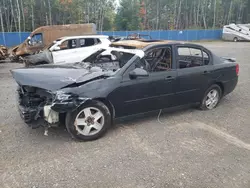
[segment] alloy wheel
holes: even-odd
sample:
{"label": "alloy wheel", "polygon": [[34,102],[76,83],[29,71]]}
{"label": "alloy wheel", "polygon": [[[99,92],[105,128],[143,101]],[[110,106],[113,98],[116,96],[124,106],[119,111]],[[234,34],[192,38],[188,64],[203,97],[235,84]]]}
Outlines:
{"label": "alloy wheel", "polygon": [[86,108],[85,108],[81,111],[80,111],[76,117],[74,124],[79,135],[80,134],[86,136],[91,136],[96,134],[100,132],[102,129],[103,128],[105,119],[104,120],[104,115],[99,109],[92,107],[88,107]]}
{"label": "alloy wheel", "polygon": [[219,101],[219,96],[220,98],[218,90],[214,89],[212,90],[207,94],[205,103],[206,107],[210,110],[214,108],[215,108]]}

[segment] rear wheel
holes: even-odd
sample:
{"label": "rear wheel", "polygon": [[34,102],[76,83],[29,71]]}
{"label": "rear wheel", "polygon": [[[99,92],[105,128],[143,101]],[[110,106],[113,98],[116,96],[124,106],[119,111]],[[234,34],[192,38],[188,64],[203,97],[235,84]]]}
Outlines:
{"label": "rear wheel", "polygon": [[238,38],[236,36],[233,40],[234,42],[238,42]]}
{"label": "rear wheel", "polygon": [[221,88],[217,85],[212,85],[206,92],[203,98],[200,108],[203,110],[211,110],[217,107],[217,105],[218,105],[221,98],[222,93]]}
{"label": "rear wheel", "polygon": [[87,104],[80,107],[76,110],[73,112],[67,114],[66,119],[66,127],[71,136],[77,139],[84,141],[88,141],[95,140],[103,136],[111,125],[111,116],[108,107],[106,106],[102,103],[98,101],[92,101],[87,103]]}

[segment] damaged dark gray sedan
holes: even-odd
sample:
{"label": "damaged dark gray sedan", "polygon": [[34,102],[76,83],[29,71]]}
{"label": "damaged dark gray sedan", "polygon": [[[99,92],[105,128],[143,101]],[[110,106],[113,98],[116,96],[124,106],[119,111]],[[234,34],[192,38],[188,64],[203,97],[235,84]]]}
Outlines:
{"label": "damaged dark gray sedan", "polygon": [[61,121],[65,121],[66,127],[69,133],[75,138],[86,141],[93,140],[101,137],[108,130],[114,119],[132,115],[161,109],[192,104],[199,104],[201,109],[206,110],[210,110],[216,107],[222,97],[233,91],[237,84],[239,67],[231,58],[223,59],[216,56],[208,50],[199,45],[172,43],[150,44],[146,44],[141,50],[137,49],[107,48],[98,51],[80,63],[55,65],[46,65],[29,68],[24,68],[13,70],[12,74],[18,85],[19,110],[22,117],[26,123],[35,128],[41,125],[46,127],[57,126]]}

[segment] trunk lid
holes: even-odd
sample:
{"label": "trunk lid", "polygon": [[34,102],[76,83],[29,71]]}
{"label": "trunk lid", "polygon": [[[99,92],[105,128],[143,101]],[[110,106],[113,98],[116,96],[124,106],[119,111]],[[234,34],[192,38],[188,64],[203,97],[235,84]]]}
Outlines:
{"label": "trunk lid", "polygon": [[220,57],[225,61],[232,62],[236,62],[236,58],[226,57]]}

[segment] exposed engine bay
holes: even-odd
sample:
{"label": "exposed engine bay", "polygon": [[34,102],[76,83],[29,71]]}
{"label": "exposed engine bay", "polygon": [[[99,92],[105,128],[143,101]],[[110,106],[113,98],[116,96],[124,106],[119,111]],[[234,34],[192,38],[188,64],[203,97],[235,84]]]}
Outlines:
{"label": "exposed engine bay", "polygon": [[68,94],[61,92],[52,92],[42,89],[34,87],[24,86],[20,86],[17,91],[18,95],[19,111],[21,116],[27,124],[34,128],[41,126],[37,123],[33,124],[34,121],[42,120],[41,124],[47,123],[50,127],[52,125],[57,126],[59,122],[59,115],[74,110],[79,106],[88,100],[87,98],[81,98],[76,95],[72,94]]}
{"label": "exposed engine bay", "polygon": [[19,108],[20,114],[24,121],[29,124],[30,122],[31,124],[33,120],[38,120],[39,118],[44,116],[43,111],[43,109],[46,104],[52,103],[52,95],[48,92],[46,90],[33,87],[25,86],[21,86],[17,89]]}
{"label": "exposed engine bay", "polygon": [[129,53],[119,51],[109,50],[103,50],[103,49],[98,51],[89,57],[82,61],[82,64],[84,68],[89,68],[98,67],[102,69],[104,71],[116,71],[123,67],[134,55]]}

